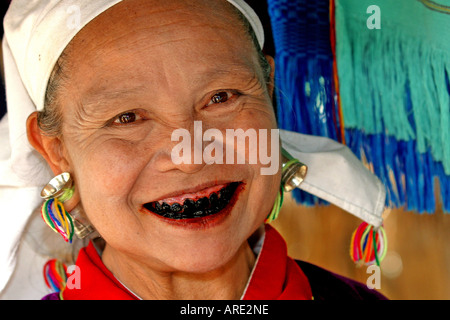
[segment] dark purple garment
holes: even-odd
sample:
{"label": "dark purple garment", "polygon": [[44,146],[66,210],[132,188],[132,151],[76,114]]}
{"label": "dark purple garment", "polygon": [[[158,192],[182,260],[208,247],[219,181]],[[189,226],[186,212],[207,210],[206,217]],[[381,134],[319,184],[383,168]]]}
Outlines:
{"label": "dark purple garment", "polygon": [[[370,289],[365,285],[356,281],[336,274],[309,263],[297,260],[295,260],[307,277],[309,281],[314,299],[315,301],[322,300],[387,300],[387,298],[374,289]],[[60,300],[59,293],[53,293],[45,296],[42,300]]]}
{"label": "dark purple garment", "polygon": [[45,296],[40,300],[60,300],[59,295],[59,293],[57,292],[49,294]]}
{"label": "dark purple garment", "polygon": [[309,280],[314,300],[384,300],[388,300],[386,297],[374,289],[370,289],[365,285],[356,281],[336,274],[309,263],[303,261],[295,260]]}

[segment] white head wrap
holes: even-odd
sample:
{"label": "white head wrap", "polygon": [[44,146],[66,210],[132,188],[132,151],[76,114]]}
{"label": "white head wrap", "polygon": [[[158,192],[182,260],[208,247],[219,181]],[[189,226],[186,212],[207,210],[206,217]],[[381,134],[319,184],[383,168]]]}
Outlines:
{"label": "white head wrap", "polygon": [[[53,176],[48,166],[42,158],[28,143],[26,132],[26,119],[32,112],[43,109],[45,92],[49,77],[60,55],[68,44],[80,30],[97,16],[123,0],[13,0],[4,20],[5,36],[3,40],[3,48],[7,101],[7,115],[0,121],[0,133],[3,144],[0,153],[0,292],[5,287],[16,265],[16,253],[23,230],[31,214],[41,203],[39,195],[41,189]],[[301,188],[334,204],[376,226],[381,224],[381,214],[384,207],[385,191],[379,180],[367,170],[346,147],[328,139],[308,136],[281,130],[282,145],[293,155],[309,166],[308,174]],[[249,21],[255,32],[261,48],[264,44],[264,32],[262,24],[253,9],[242,0],[226,0],[242,12]]]}

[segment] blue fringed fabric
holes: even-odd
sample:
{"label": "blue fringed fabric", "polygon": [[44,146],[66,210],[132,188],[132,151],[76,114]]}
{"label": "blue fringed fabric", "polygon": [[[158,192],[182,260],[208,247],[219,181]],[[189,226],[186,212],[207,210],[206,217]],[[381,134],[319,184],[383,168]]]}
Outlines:
{"label": "blue fringed fabric", "polygon": [[387,193],[386,205],[389,207],[404,207],[408,210],[423,213],[432,213],[436,211],[435,194],[438,193],[436,180],[440,182],[439,185],[443,208],[445,212],[450,212],[450,200],[448,177],[445,173],[442,164],[434,160],[429,152],[421,153],[417,150],[417,144],[415,140],[405,141],[400,141],[391,136],[380,134],[368,135],[357,129],[346,129],[346,138],[347,144],[352,151],[369,166],[369,167],[380,179],[386,187]]}
{"label": "blue fringed fabric", "polygon": [[[279,124],[280,128],[307,134],[325,136],[347,144],[354,153],[380,178],[387,188],[386,205],[392,207],[404,207],[408,210],[431,213],[436,210],[435,194],[439,185],[442,204],[445,212],[450,212],[450,41],[444,38],[450,34],[450,7],[436,6],[436,1],[384,0],[376,1],[380,11],[380,29],[370,29],[367,24],[373,13],[367,10],[373,3],[369,0],[332,0],[330,17],[330,2],[326,0],[313,1],[299,0],[268,0],[269,14],[271,18],[276,52],[276,88]],[[298,202],[308,205],[321,204],[321,201],[299,190],[295,190],[294,196]],[[336,61],[330,43],[334,39],[336,44]],[[333,63],[337,63],[337,75],[333,69]],[[339,93],[334,89],[338,81]]]}
{"label": "blue fringed fabric", "polygon": [[284,129],[310,134],[325,136],[338,140],[337,130],[335,121],[336,117],[333,100],[333,57],[331,49],[328,16],[329,18],[329,6],[327,1],[321,1],[315,2],[307,1],[278,0],[268,2],[269,13],[271,17],[276,53],[276,75],[277,97],[280,108],[278,115],[280,122]]}
{"label": "blue fringed fabric", "polygon": [[[276,71],[275,78],[278,112],[278,120],[280,128],[303,133],[329,137],[339,141],[339,130],[337,122],[338,117],[334,102],[333,75],[333,57],[330,43],[329,20],[329,6],[327,1],[302,1],[282,0],[272,1],[268,0],[268,8],[271,19],[274,38]],[[295,189],[292,194],[296,200],[305,205],[325,204],[325,202],[299,189]]]}
{"label": "blue fringed fabric", "polygon": [[431,10],[419,1],[401,0],[394,1],[388,0],[376,1],[379,8],[380,29],[369,29],[366,22],[370,15],[366,12],[373,2],[369,0],[336,0],[336,17],[337,57],[339,69],[340,94],[346,127],[362,129],[368,134],[384,133],[404,141],[416,140],[418,151],[422,153],[430,151],[435,160],[443,163],[446,173],[450,175],[450,145],[447,141],[450,137],[450,98],[448,88],[448,83],[450,72],[450,41],[444,38],[450,34],[450,13]]}

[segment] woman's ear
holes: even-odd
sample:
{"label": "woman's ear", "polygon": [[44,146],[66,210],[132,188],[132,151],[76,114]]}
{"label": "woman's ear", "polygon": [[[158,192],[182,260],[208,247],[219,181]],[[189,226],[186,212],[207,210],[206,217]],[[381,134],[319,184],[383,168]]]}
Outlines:
{"label": "woman's ear", "polygon": [[270,81],[268,84],[268,91],[271,99],[273,99],[274,88],[274,84],[275,66],[275,62],[273,57],[269,55],[265,55],[265,57],[271,68],[270,75]]}
{"label": "woman's ear", "polygon": [[38,114],[37,112],[33,112],[28,118],[26,123],[27,129],[27,134],[28,140],[33,147],[42,155],[49,165],[54,174],[57,175],[63,172],[67,171],[68,165],[67,161],[63,155],[63,143],[59,137],[50,136],[46,135],[39,127],[37,118]]}

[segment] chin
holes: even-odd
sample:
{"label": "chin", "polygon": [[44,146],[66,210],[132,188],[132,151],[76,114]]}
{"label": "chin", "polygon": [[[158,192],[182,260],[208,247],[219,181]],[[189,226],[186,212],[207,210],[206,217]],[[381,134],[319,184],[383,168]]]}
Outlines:
{"label": "chin", "polygon": [[226,243],[224,244],[208,242],[200,244],[193,242],[190,244],[188,243],[177,248],[169,249],[167,250],[171,250],[167,256],[160,257],[164,269],[169,272],[177,272],[197,274],[212,272],[222,268],[232,260],[241,246],[241,244],[233,243]]}

